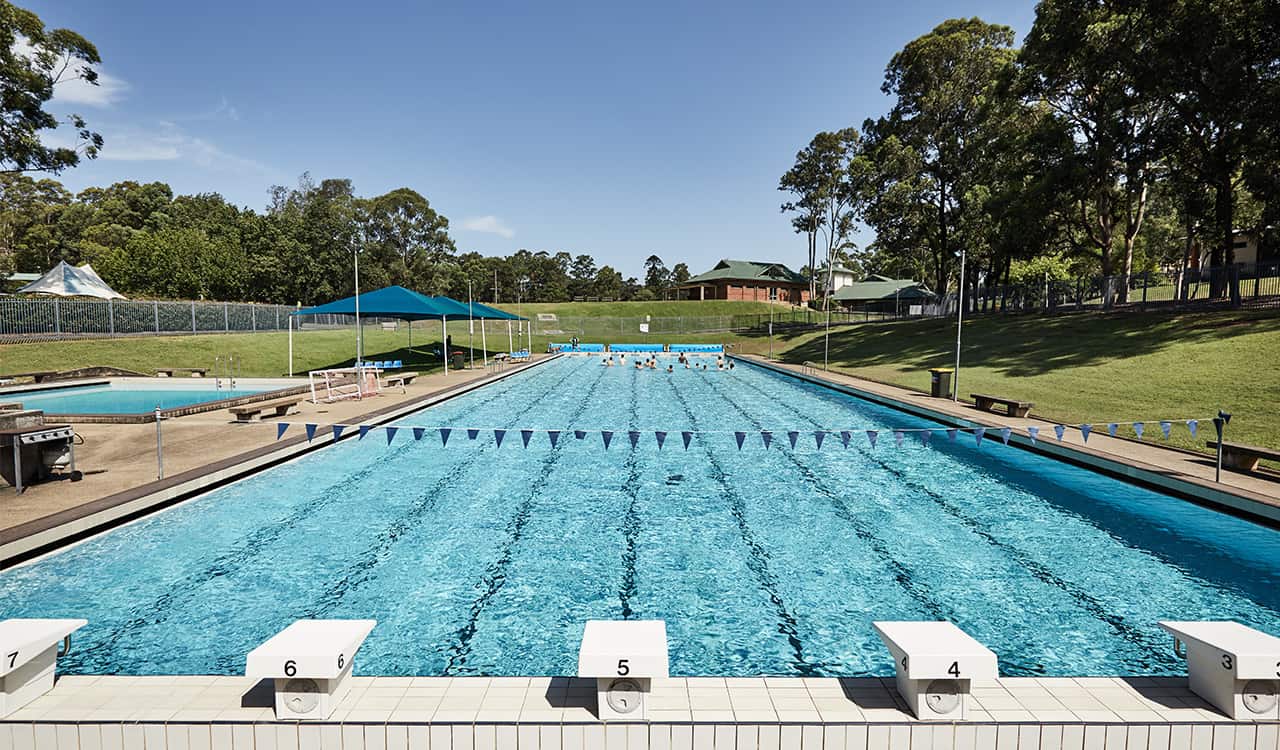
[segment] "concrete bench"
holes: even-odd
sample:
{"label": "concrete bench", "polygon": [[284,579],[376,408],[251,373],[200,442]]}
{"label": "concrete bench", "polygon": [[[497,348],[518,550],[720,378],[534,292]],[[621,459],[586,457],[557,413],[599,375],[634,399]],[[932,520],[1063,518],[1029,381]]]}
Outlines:
{"label": "concrete bench", "polygon": [[1034,406],[1034,402],[1010,399],[984,394],[970,394],[974,400],[976,408],[980,410],[994,413],[994,405],[999,404],[1005,405],[1007,417],[1026,417]]}
{"label": "concrete bench", "polygon": [[962,720],[966,718],[966,697],[974,680],[991,681],[997,678],[997,659],[994,653],[950,622],[883,622],[873,622],[873,626],[894,658],[897,689],[917,717],[923,720]]}
{"label": "concrete bench", "polygon": [[302,397],[260,402],[233,407],[228,409],[236,418],[237,422],[251,422],[253,417],[264,411],[273,412],[272,416],[285,416],[291,408],[302,401]]}
{"label": "concrete bench", "polygon": [[[1259,460],[1263,459],[1280,462],[1280,451],[1257,446],[1226,442],[1222,442],[1223,465],[1242,472],[1252,472],[1257,470]],[[1208,441],[1207,446],[1212,449],[1217,449],[1219,444],[1215,441]]]}
{"label": "concrete bench", "polygon": [[648,697],[654,678],[664,679],[669,676],[668,645],[664,620],[643,621],[588,621],[585,626],[579,657],[578,677],[597,679],[597,716],[604,721],[614,720],[639,721],[648,719]]}
{"label": "concrete bench", "polygon": [[180,367],[174,368],[156,368],[157,377],[173,377],[176,372],[186,372],[192,377],[204,377],[209,368],[184,368]]}
{"label": "concrete bench", "polygon": [[70,633],[88,624],[85,619],[9,619],[0,622],[0,719],[6,717],[53,688],[59,643],[64,645],[63,655],[70,649]]}
{"label": "concrete bench", "polygon": [[420,375],[416,372],[400,373],[387,377],[385,381],[387,387],[399,386],[402,390]]}
{"label": "concrete bench", "polygon": [[272,679],[274,683],[276,718],[286,720],[322,720],[328,718],[349,689],[354,656],[376,624],[376,620],[298,620],[249,653],[246,662],[246,677],[253,679]]}
{"label": "concrete bench", "polygon": [[[1280,720],[1277,695],[1280,690],[1280,639],[1232,621],[1160,621],[1159,626],[1174,637],[1174,651],[1186,658],[1190,689],[1234,720]],[[1182,654],[1177,651],[1180,644],[1186,649]]]}

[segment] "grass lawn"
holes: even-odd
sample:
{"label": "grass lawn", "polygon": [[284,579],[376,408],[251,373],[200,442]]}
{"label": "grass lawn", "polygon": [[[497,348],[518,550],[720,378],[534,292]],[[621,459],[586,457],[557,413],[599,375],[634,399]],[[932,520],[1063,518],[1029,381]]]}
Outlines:
{"label": "grass lawn", "polygon": [[[1194,442],[1184,428],[1174,430],[1173,444],[1202,451],[1214,432],[1207,420],[1221,408],[1234,414],[1228,430],[1228,440],[1274,447],[1280,446],[1280,316],[1255,311],[1188,314],[1086,314],[1051,317],[993,316],[965,320],[959,389],[962,398],[977,392],[1035,401],[1034,414],[1065,422],[1149,421],[1146,436],[1162,438],[1157,421],[1162,418],[1201,418],[1203,428]],[[851,374],[923,391],[929,390],[929,368],[954,365],[955,321],[930,320],[859,325],[841,329],[831,337],[831,366]],[[823,360],[822,334],[807,333],[792,340],[782,359],[794,362]]]}
{"label": "grass lawn", "polygon": [[[503,303],[497,307],[514,313],[518,310],[527,317],[533,318],[537,313],[552,314],[562,317],[641,317],[648,315],[655,318],[663,317],[714,316],[723,315],[768,314],[771,306],[767,303],[717,300],[701,301],[671,301],[634,302],[578,302],[556,303],[524,303],[518,307],[513,303]],[[775,310],[779,311],[791,309],[786,305],[775,305]]]}

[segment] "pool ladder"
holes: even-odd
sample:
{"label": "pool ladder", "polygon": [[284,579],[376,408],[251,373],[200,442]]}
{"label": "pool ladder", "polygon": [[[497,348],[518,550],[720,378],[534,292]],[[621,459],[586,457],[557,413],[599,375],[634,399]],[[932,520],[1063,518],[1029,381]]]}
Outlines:
{"label": "pool ladder", "polygon": [[214,369],[215,379],[215,390],[222,390],[224,378],[227,382],[229,390],[234,391],[236,386],[236,378],[242,372],[240,360],[235,355],[216,356]]}

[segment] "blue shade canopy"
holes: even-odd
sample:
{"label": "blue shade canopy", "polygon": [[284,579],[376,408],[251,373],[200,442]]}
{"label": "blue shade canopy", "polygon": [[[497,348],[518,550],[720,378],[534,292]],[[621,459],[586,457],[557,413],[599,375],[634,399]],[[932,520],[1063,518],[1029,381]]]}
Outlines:
{"label": "blue shade canopy", "polygon": [[[361,316],[395,318],[403,320],[464,320],[469,318],[509,320],[520,319],[502,311],[475,303],[470,310],[467,304],[445,297],[435,297],[427,296],[401,286],[392,286],[359,295]],[[322,305],[295,311],[293,315],[303,316],[324,314],[355,315],[355,297],[351,296]]]}

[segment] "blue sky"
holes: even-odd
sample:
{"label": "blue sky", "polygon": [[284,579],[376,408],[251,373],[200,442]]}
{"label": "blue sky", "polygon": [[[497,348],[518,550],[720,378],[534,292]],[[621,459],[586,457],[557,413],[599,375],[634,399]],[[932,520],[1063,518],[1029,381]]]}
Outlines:
{"label": "blue sky", "polygon": [[460,250],[503,255],[520,248],[585,253],[638,277],[643,259],[655,252],[671,265],[684,260],[696,274],[723,257],[804,263],[805,246],[779,211],[778,178],[815,131],[860,124],[889,106],[879,89],[887,61],[902,45],[949,17],[976,15],[1026,34],[1035,13],[1031,0],[904,0],[876,5],[823,0],[809,3],[583,3],[247,2],[190,3],[154,0],[27,0],[48,25],[70,27],[94,41],[103,56],[103,85],[92,91],[79,87],[60,92],[54,109],[80,112],[107,138],[102,156],[60,177],[72,190],[126,179],[167,181],[178,193],[217,191],[234,203],[262,210],[272,184],[293,184],[301,173],[353,179],[358,194],[372,196],[405,185],[418,191],[448,217]]}

